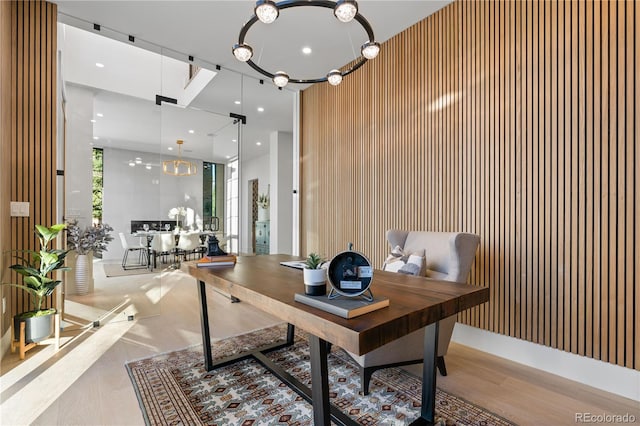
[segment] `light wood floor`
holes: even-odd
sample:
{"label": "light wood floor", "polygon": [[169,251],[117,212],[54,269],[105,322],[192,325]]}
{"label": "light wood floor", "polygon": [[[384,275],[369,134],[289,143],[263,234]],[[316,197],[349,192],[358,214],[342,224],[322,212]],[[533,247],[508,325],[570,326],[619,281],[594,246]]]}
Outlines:
{"label": "light wood floor", "polygon": [[[52,345],[42,345],[28,353],[26,361],[19,361],[17,354],[7,354],[3,357],[0,381],[0,425],[137,425],[144,424],[134,391],[124,365],[128,361],[201,343],[198,304],[195,281],[181,271],[166,272],[161,278],[147,275],[103,279],[97,274],[96,286],[101,292],[99,311],[103,318],[99,328],[72,326],[63,335],[63,348],[55,354]],[[610,414],[632,414],[640,423],[640,408],[638,403],[453,343],[447,357],[448,377],[438,377],[438,386],[522,425],[532,424],[567,425],[575,423],[575,413]],[[231,303],[222,295],[210,291],[208,295],[212,337],[218,339],[274,324],[279,321],[243,303]],[[103,304],[110,285],[128,295],[110,308]],[[146,306],[150,301],[158,305],[145,316],[134,306]],[[123,313],[138,312],[134,321],[126,321]],[[83,302],[90,306],[92,298],[84,297]],[[75,312],[91,312],[91,308],[79,309]],[[91,321],[75,318],[79,324]]]}

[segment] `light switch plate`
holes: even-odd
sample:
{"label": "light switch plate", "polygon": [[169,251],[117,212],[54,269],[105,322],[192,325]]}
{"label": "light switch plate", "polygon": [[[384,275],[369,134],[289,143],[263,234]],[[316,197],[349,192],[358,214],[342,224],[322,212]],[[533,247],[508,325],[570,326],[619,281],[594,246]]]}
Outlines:
{"label": "light switch plate", "polygon": [[10,204],[10,212],[12,217],[28,217],[29,215],[30,203],[28,202],[18,202],[12,201]]}

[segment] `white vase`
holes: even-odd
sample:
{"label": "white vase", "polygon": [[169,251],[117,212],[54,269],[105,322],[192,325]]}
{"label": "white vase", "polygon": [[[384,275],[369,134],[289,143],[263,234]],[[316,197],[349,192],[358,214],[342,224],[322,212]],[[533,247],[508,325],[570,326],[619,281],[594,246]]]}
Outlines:
{"label": "white vase", "polygon": [[89,256],[82,254],[78,254],[76,261],[75,274],[76,294],[81,295],[86,295],[89,291]]}
{"label": "white vase", "polygon": [[269,210],[264,208],[259,208],[258,211],[258,221],[262,222],[263,221],[268,221],[269,219]]}
{"label": "white vase", "polygon": [[311,269],[303,268],[303,276],[305,287],[305,294],[315,296],[322,295],[326,295],[326,269],[322,268],[318,269]]}

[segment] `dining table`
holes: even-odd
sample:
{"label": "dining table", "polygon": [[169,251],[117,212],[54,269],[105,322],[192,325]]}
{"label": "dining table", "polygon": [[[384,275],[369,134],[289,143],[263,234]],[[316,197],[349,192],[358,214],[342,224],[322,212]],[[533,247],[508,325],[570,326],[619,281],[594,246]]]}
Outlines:
{"label": "dining table", "polygon": [[153,253],[151,248],[153,239],[156,235],[169,234],[175,234],[175,244],[177,247],[179,240],[179,236],[182,234],[199,232],[201,243],[206,246],[207,237],[214,235],[221,241],[224,241],[224,236],[218,231],[207,230],[181,231],[176,232],[175,230],[146,230],[142,229],[134,232],[130,235],[140,238],[145,238],[146,247],[148,256],[147,257],[147,268],[152,269],[156,267],[155,257],[153,263],[151,259]]}

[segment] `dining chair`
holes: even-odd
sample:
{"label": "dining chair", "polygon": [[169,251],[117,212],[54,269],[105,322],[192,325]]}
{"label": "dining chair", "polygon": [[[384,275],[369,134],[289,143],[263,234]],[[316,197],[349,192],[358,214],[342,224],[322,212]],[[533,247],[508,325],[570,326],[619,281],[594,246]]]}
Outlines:
{"label": "dining chair", "polygon": [[185,260],[190,256],[203,251],[199,232],[192,232],[190,233],[182,233],[180,234],[177,246],[177,252],[178,256],[182,255]]}
{"label": "dining chair", "polygon": [[[149,259],[146,247],[130,245],[124,233],[119,232],[119,236],[124,253],[122,261],[122,266],[124,270],[142,268],[147,267]],[[128,257],[131,252],[138,252],[138,264],[127,265]],[[143,259],[146,260],[143,264]]]}
{"label": "dining chair", "polygon": [[157,257],[162,255],[163,263],[167,263],[167,256],[172,255],[176,256],[176,244],[174,235],[171,233],[160,233],[155,235],[154,234],[151,244],[151,251],[153,255],[153,267],[156,268],[157,266]]}

